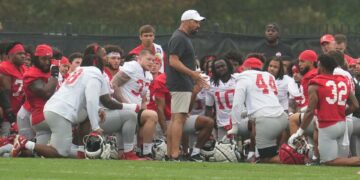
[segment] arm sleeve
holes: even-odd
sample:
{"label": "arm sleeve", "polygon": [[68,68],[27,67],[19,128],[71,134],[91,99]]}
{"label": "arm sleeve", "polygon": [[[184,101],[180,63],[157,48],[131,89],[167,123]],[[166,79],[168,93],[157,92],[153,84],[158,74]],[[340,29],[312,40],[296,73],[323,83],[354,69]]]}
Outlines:
{"label": "arm sleeve", "polygon": [[232,109],[231,114],[232,122],[233,124],[241,121],[241,113],[243,112],[244,108],[245,101],[247,90],[246,91],[246,86],[249,86],[245,83],[247,83],[246,79],[240,78],[242,79],[239,79],[236,85],[235,92],[234,96]]}
{"label": "arm sleeve", "polygon": [[134,68],[133,62],[127,62],[129,63],[125,63],[121,69],[121,71],[131,78],[133,78],[135,73],[135,66]]}
{"label": "arm sleeve", "polygon": [[87,83],[85,91],[86,103],[86,107],[88,115],[92,129],[93,130],[100,128],[99,123],[99,118],[98,111],[100,107],[99,104],[99,100],[101,88],[101,81],[98,81],[100,80],[93,78],[95,79],[92,79]]}
{"label": "arm sleeve", "polygon": [[110,88],[111,84],[110,81],[106,80],[104,76],[102,80],[101,78],[101,83],[100,96],[107,94],[111,94],[110,92]]}

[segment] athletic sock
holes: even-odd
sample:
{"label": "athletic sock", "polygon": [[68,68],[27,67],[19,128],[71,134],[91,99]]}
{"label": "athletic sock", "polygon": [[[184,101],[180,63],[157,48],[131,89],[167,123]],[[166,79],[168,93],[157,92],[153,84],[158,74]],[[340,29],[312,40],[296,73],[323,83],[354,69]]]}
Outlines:
{"label": "athletic sock", "polygon": [[153,144],[151,143],[144,143],[143,146],[143,155],[146,155],[151,153],[152,147]]}
{"label": "athletic sock", "polygon": [[134,146],[132,143],[124,143],[124,153],[125,153],[129,152],[133,150]]}
{"label": "athletic sock", "polygon": [[35,143],[31,141],[27,141],[29,142],[26,142],[25,147],[27,149],[33,152],[33,151],[35,147]]}
{"label": "athletic sock", "polygon": [[195,147],[192,149],[191,157],[192,156],[196,155],[200,153],[200,149]]}

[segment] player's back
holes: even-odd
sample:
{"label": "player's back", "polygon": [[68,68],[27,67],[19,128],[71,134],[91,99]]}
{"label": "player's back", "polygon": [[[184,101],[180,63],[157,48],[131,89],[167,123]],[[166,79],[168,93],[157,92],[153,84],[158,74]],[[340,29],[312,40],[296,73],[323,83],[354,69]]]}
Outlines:
{"label": "player's back", "polygon": [[[76,121],[79,111],[86,108],[86,103],[85,92],[87,83],[91,80],[96,79],[100,81],[102,85],[101,88],[107,87],[105,81],[99,69],[95,67],[79,67],[72,73],[70,75],[65,81],[59,89],[47,102],[44,107],[44,111],[51,111],[59,114],[65,117],[71,121]],[[98,97],[92,97],[95,98],[100,98]]]}
{"label": "player's back", "polygon": [[248,109],[248,114],[256,116],[277,116],[283,113],[283,109],[279,102],[277,95],[277,88],[274,76],[267,72],[258,71],[254,70],[249,70],[242,73],[238,76],[238,81],[236,86],[236,90],[240,86],[246,87],[246,96],[245,100],[247,111]]}
{"label": "player's back", "polygon": [[347,80],[345,76],[339,75],[319,75],[310,81],[310,85],[314,84],[318,86],[317,93],[318,95],[317,114],[319,121],[319,126],[320,128],[328,126],[334,124],[339,121],[345,121],[345,116],[346,102],[350,93],[350,87]]}

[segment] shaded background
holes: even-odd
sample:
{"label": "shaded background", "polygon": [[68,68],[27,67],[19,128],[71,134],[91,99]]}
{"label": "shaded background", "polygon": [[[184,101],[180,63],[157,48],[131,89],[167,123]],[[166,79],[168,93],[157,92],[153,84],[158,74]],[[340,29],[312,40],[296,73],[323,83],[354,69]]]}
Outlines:
{"label": "shaded background", "polygon": [[348,36],[348,53],[356,58],[360,53],[360,22],[358,18],[360,14],[360,1],[356,0],[343,1],[339,0],[274,0],[270,1],[258,0],[158,0],[154,1],[144,0],[104,0],[100,1],[92,0],[14,0],[10,1],[0,0],[0,40],[16,40],[28,44],[48,43],[63,50],[65,55],[75,51],[82,51],[88,43],[97,42],[102,45],[107,44],[118,44],[127,52],[139,44],[138,36],[138,29],[141,25],[148,24],[154,25],[157,31],[156,42],[167,49],[167,42],[172,32],[178,27],[182,11],[189,9],[196,9],[208,19],[203,23],[200,32],[192,39],[198,56],[201,57],[207,54],[212,54],[220,56],[230,51],[239,51],[243,54],[250,52],[263,41],[264,27],[268,22],[277,22],[281,27],[281,39],[292,48],[295,54],[305,49],[313,49],[320,53],[319,37],[326,33],[342,33]]}

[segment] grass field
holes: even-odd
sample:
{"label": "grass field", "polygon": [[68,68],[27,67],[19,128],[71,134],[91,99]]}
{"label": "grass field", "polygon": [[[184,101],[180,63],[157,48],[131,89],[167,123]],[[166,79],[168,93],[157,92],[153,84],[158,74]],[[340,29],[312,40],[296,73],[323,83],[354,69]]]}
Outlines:
{"label": "grass field", "polygon": [[325,179],[329,180],[338,179],[360,179],[360,175],[356,173],[360,171],[360,167],[336,167],[314,166],[309,167],[303,166],[275,165],[262,164],[232,163],[204,163],[182,162],[166,162],[154,161],[150,162],[110,160],[106,161],[102,160],[83,160],[61,159],[18,158],[14,159],[8,158],[0,158],[0,179],[200,179],[204,180],[213,179],[318,179]]}

